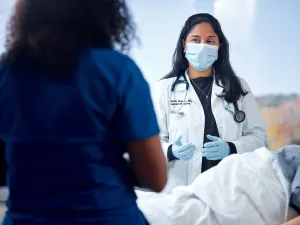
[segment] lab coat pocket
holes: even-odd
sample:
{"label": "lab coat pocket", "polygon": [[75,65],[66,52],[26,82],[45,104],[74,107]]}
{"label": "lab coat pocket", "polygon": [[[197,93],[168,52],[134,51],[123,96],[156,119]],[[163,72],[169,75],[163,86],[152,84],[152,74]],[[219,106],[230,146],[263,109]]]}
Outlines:
{"label": "lab coat pocket", "polygon": [[176,106],[181,110],[177,111],[176,107],[175,109],[172,113],[172,109],[169,118],[169,122],[170,126],[168,127],[173,128],[180,127],[185,128],[190,127],[191,121],[191,117],[189,107],[189,105],[185,105],[180,109],[181,106]]}

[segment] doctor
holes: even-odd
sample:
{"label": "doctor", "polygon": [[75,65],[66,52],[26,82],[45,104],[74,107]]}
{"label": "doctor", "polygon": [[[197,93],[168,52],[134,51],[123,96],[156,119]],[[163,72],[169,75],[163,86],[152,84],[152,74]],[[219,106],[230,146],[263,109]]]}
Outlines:
{"label": "doctor", "polygon": [[173,58],[173,70],[158,82],[155,94],[156,109],[161,131],[160,135],[165,155],[169,164],[169,180],[164,192],[169,192],[178,185],[190,185],[199,174],[218,164],[221,160],[231,154],[249,152],[267,145],[267,132],[254,97],[246,81],[236,76],[230,64],[229,57],[229,44],[221,29],[220,23],[211,14],[200,14],[192,15],[186,22],[180,34]]}

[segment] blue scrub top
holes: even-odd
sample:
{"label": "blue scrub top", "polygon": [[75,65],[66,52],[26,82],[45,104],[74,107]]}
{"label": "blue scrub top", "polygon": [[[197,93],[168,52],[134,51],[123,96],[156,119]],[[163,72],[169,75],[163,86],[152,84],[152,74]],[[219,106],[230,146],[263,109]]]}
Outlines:
{"label": "blue scrub top", "polygon": [[6,159],[9,166],[8,175],[8,185],[11,194],[7,203],[9,210],[5,217],[4,224],[52,224],[85,224],[89,225],[110,224],[145,224],[144,217],[138,209],[136,203],[136,198],[133,188],[133,180],[131,171],[122,154],[127,151],[125,143],[144,139],[157,135],[159,130],[150,94],[149,87],[142,74],[136,65],[130,58],[112,50],[93,49],[79,57],[77,67],[69,74],[63,74],[65,79],[55,79],[46,73],[42,67],[28,62],[25,57],[13,69],[3,66],[0,72],[0,138],[6,142]]}

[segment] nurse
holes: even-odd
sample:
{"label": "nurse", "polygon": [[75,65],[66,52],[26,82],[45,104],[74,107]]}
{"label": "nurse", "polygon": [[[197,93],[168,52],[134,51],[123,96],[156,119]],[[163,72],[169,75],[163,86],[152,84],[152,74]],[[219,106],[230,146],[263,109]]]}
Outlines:
{"label": "nurse", "polygon": [[[133,185],[144,187],[159,193],[164,187],[167,179],[167,165],[163,154],[159,137],[159,129],[148,85],[137,65],[127,56],[115,50],[116,45],[123,50],[127,50],[134,35],[133,25],[126,4],[123,0],[95,1],[69,0],[19,0],[9,25],[10,31],[7,37],[6,51],[0,65],[0,138],[5,144],[5,155],[8,166],[7,183],[10,192],[7,204],[8,209],[2,225],[55,225],[71,224],[76,225],[145,225],[147,222],[137,206]],[[131,165],[122,156],[129,152]]]}
{"label": "nurse", "polygon": [[199,174],[215,166],[223,159],[231,154],[250,152],[256,149],[267,145],[267,132],[254,97],[246,81],[236,76],[230,64],[229,57],[229,44],[217,19],[209,14],[202,13],[191,16],[186,22],[179,36],[173,59],[173,68],[170,73],[161,79],[157,84],[157,89],[155,93],[155,99],[158,118],[161,130],[160,136],[163,145],[163,149],[169,165],[169,178],[167,186],[164,191],[168,192],[178,185],[190,185]]}

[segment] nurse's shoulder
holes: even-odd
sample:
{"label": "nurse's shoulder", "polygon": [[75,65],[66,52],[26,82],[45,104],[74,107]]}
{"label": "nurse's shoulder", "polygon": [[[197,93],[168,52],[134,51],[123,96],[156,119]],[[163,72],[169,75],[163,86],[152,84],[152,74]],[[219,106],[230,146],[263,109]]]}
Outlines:
{"label": "nurse's shoulder", "polygon": [[90,54],[91,58],[96,66],[96,68],[102,76],[106,76],[113,84],[117,84],[120,87],[130,84],[130,80],[134,79],[138,79],[145,80],[139,68],[133,60],[128,56],[122,53],[115,50],[109,49],[91,49]]}
{"label": "nurse's shoulder", "polygon": [[94,60],[96,60],[96,62],[99,62],[99,65],[104,65],[103,62],[107,63],[111,66],[113,65],[116,67],[114,68],[119,68],[125,65],[125,63],[129,60],[131,60],[130,57],[118,51],[112,49],[104,48],[94,48],[90,50],[90,53]]}

